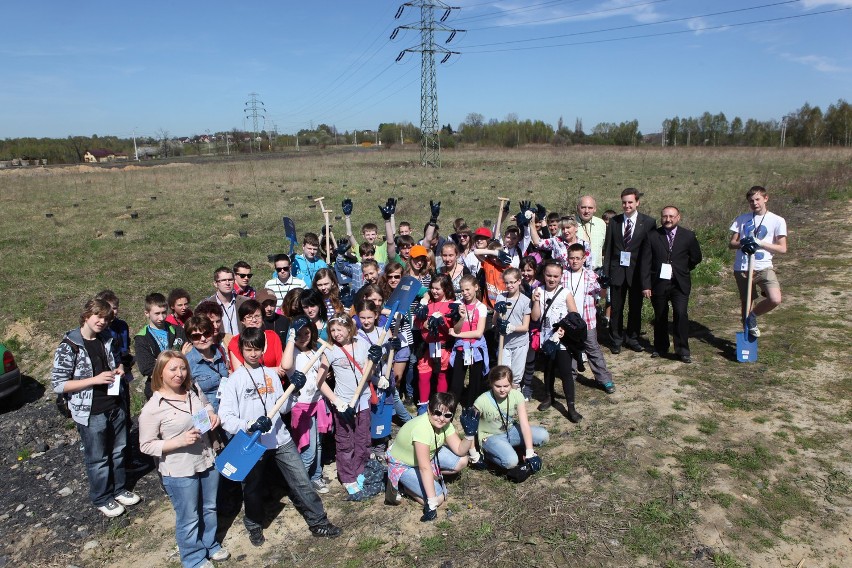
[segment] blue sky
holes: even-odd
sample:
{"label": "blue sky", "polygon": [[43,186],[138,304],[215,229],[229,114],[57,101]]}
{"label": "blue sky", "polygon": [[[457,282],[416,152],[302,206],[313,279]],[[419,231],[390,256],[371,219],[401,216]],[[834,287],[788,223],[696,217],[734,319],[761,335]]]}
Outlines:
{"label": "blue sky", "polygon": [[[399,64],[393,61],[403,49],[420,45],[419,33],[402,30],[393,42],[388,37],[396,25],[419,23],[419,10],[407,6],[399,20],[393,19],[400,2],[325,0],[236,3],[216,0],[142,3],[35,1],[22,10],[6,13],[0,40],[0,137],[84,135],[154,135],[163,128],[176,137],[244,126],[244,108],[250,92],[257,92],[266,109],[266,127],[286,134],[324,122],[343,130],[375,128],[380,122],[410,121],[420,125],[420,55],[408,54]],[[852,0],[803,0],[784,3],[765,0],[507,0],[503,1],[459,0],[444,25],[467,30],[445,45],[446,33],[435,36],[440,44],[462,53],[438,67],[439,121],[456,127],[471,111],[500,120],[510,114],[555,124],[561,115],[569,127],[580,117],[588,133],[596,123],[638,119],[642,132],[658,132],[663,118],[724,112],[728,118],[778,119],[806,102],[823,107],[852,94],[852,9],[817,15],[808,14],[852,7]]]}

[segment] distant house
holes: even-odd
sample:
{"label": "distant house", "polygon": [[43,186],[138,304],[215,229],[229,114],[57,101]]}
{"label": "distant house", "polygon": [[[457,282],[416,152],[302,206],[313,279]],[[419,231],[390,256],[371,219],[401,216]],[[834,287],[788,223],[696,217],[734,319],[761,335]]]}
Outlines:
{"label": "distant house", "polygon": [[107,149],[99,148],[101,149],[94,149],[87,151],[84,155],[84,163],[96,163],[111,162],[115,160],[116,156],[115,152]]}

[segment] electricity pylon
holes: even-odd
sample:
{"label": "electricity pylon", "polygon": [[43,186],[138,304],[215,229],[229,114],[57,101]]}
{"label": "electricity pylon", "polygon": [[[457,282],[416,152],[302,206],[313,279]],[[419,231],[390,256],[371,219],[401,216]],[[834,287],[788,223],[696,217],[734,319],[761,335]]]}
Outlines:
{"label": "electricity pylon", "polygon": [[[258,136],[258,123],[259,119],[266,119],[264,103],[256,97],[260,96],[256,93],[249,93],[250,100],[246,102],[244,111],[247,117],[252,119],[253,129],[253,136],[250,145],[250,152],[253,147],[254,142]],[[260,150],[260,145],[258,142],[258,150]]]}
{"label": "electricity pylon", "polygon": [[[434,37],[436,31],[446,31],[449,35],[445,43],[450,43],[458,32],[463,31],[451,28],[443,24],[453,10],[459,9],[459,7],[452,7],[439,0],[412,0],[401,5],[394,18],[399,19],[402,15],[406,6],[420,8],[421,22],[396,27],[389,38],[395,39],[400,29],[419,30],[421,35],[421,45],[404,49],[395,60],[399,62],[407,52],[420,52],[421,59],[421,166],[440,167],[440,149],[437,90],[435,62],[435,53],[442,54],[441,64],[445,62],[453,55],[459,53],[435,44]],[[435,21],[435,9],[443,10],[443,14],[438,22]]]}

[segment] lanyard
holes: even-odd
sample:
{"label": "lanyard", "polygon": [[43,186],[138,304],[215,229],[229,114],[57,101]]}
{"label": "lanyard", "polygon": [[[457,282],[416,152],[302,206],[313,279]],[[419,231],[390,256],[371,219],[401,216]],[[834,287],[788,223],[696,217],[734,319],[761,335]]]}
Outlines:
{"label": "lanyard", "polygon": [[433,426],[433,435],[435,443],[435,452],[434,459],[439,479],[442,489],[442,494],[444,494],[446,500],[447,492],[446,485],[442,471],[440,466],[439,453],[439,449],[437,435]]}
{"label": "lanyard", "polygon": [[[245,365],[245,368],[251,380],[255,390],[262,404],[264,411],[264,415],[266,415],[267,411],[265,402],[265,398],[260,394],[259,389],[252,374],[248,365]],[[266,385],[265,374],[262,367],[261,368],[262,376],[262,381],[265,387]]]}
{"label": "lanyard", "polygon": [[592,242],[592,237],[590,232],[588,228],[587,230],[587,225],[591,227],[593,224],[593,220],[591,220],[587,223],[580,223],[580,225],[583,229],[587,237],[587,240],[591,248]]}
{"label": "lanyard", "polygon": [[[370,338],[369,333],[360,328],[359,333],[359,334],[365,338],[370,344],[371,345],[375,345],[375,342]],[[378,341],[378,330],[374,327],[373,331],[376,333],[376,338]]]}
{"label": "lanyard", "polygon": [[219,301],[217,296],[217,300],[222,308],[225,315],[228,321],[229,330],[233,333],[235,330],[235,323],[233,319],[236,311],[235,301],[233,297],[230,303],[228,304],[232,306],[230,310],[220,301]]}
{"label": "lanyard", "polygon": [[494,396],[493,391],[489,392],[489,393],[498,410],[502,426],[502,430],[506,433],[507,437],[509,436],[508,431],[510,418],[509,417],[509,396],[506,397],[506,411],[505,416]]}
{"label": "lanyard", "polygon": [[[173,399],[161,398],[161,401],[165,402],[174,409],[178,411],[186,413],[192,415],[192,400],[191,393],[187,392],[187,400],[183,401]],[[189,408],[189,412],[183,409],[176,406],[173,402],[178,403],[184,402],[188,402]]]}
{"label": "lanyard", "polygon": [[577,282],[577,286],[574,286],[573,277],[574,271],[569,271],[569,283],[571,287],[573,297],[576,297],[577,292],[581,283],[583,282],[584,276],[582,270],[576,272],[579,273],[580,277]]}
{"label": "lanyard", "polygon": [[[756,238],[758,236],[758,232],[759,230],[762,226],[766,219],[768,212],[767,210],[767,213],[763,213],[761,221],[760,224],[753,228],[753,234]],[[754,227],[754,221],[757,215],[754,212],[752,215],[752,224]]]}

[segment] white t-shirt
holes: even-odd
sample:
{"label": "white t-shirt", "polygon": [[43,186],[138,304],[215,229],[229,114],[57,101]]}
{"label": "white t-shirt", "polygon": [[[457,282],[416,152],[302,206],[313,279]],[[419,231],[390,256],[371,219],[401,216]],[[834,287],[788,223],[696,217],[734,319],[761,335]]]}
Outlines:
{"label": "white t-shirt", "polygon": [[[741,240],[747,236],[752,235],[757,239],[773,244],[777,242],[778,237],[787,237],[787,230],[786,221],[781,217],[771,212],[767,211],[765,215],[756,215],[752,213],[746,213],[739,216],[732,223],[730,231],[739,234]],[[754,254],[754,270],[761,270],[772,267],[773,254],[767,250],[761,249]],[[743,272],[748,270],[748,257],[741,249],[737,249],[733,268],[735,272]]]}
{"label": "white t-shirt", "polygon": [[[520,326],[523,322],[524,318],[531,313],[531,300],[526,296],[520,293],[516,299],[508,300],[505,295],[501,294],[497,297],[497,301],[506,301],[512,303],[505,315],[500,317],[508,319],[509,324],[515,327]],[[504,344],[504,348],[511,349],[516,349],[529,342],[529,336],[528,332],[512,332],[505,337]]]}
{"label": "white t-shirt", "polygon": [[[548,292],[542,287],[540,294],[540,308],[543,319],[541,329],[541,342],[548,340],[553,334],[553,329],[554,325],[563,319],[568,313],[567,297],[570,292],[564,287]],[[548,302],[553,303],[548,310]],[[548,311],[545,318],[545,309]],[[564,347],[559,348],[564,349]]]}
{"label": "white t-shirt", "polygon": [[[317,403],[321,397],[321,392],[317,387],[317,374],[321,364],[319,357],[307,373],[305,373],[307,380],[305,385],[301,390],[296,402],[299,403]],[[310,360],[314,353],[314,351],[302,352],[295,348],[295,369],[301,371]],[[293,376],[292,372],[287,375]]]}

